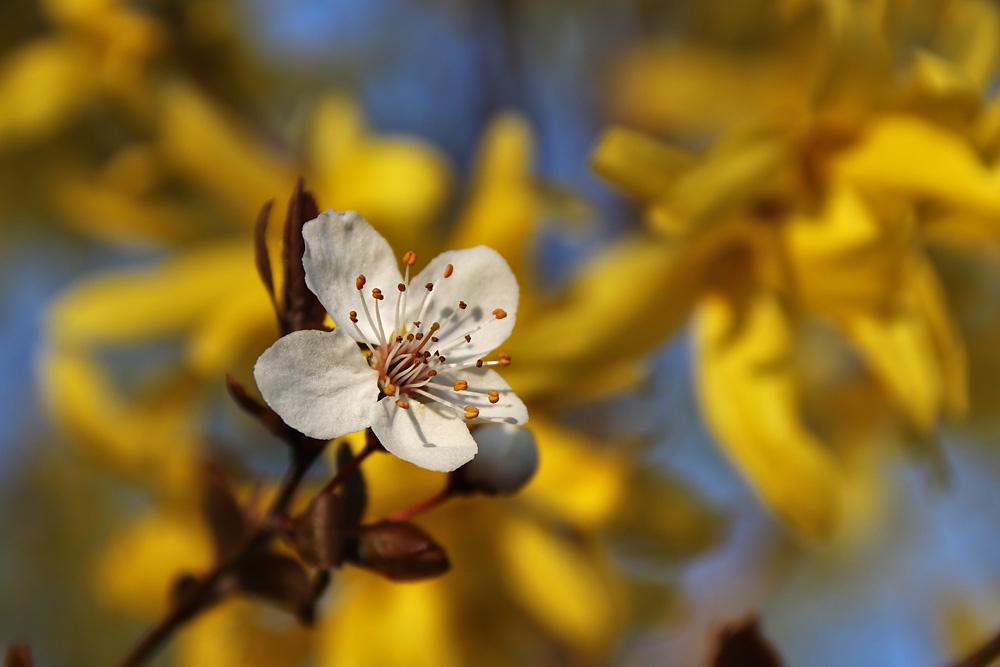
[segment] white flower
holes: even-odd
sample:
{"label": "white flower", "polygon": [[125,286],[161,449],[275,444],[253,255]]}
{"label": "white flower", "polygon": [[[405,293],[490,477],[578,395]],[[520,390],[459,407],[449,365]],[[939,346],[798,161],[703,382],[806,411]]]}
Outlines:
{"label": "white flower", "polygon": [[485,246],[442,253],[410,281],[409,272],[417,257],[411,251],[404,254],[405,276],[401,276],[394,255],[386,240],[355,212],[326,211],[304,226],[305,251],[303,259],[307,284],[324,305],[337,327],[333,332],[302,330],[282,337],[259,357],[253,373],[265,401],[291,426],[313,438],[332,439],[370,426],[388,451],[419,466],[436,471],[452,471],[475,457],[477,446],[466,424],[486,422],[521,424],[528,420],[527,409],[490,365],[507,365],[511,359],[502,353],[497,361],[482,360],[509,337],[515,321],[518,296],[517,281],[502,256]]}

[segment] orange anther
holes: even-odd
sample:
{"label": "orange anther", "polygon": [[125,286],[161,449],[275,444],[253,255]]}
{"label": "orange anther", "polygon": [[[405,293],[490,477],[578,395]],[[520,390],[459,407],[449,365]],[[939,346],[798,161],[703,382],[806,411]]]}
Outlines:
{"label": "orange anther", "polygon": [[349,316],[351,322],[356,323],[358,322],[357,314],[356,311],[350,311]]}
{"label": "orange anther", "polygon": [[466,341],[467,342],[471,342],[471,336],[470,334],[466,334],[464,337]]}
{"label": "orange anther", "polygon": [[499,400],[499,392],[496,390],[490,390],[488,393],[488,399],[491,404],[496,404]]}
{"label": "orange anther", "polygon": [[483,360],[482,359],[478,359],[476,362],[476,366],[479,368],[481,368],[484,364]]}
{"label": "orange anther", "polygon": [[403,283],[399,283],[397,286],[398,290],[401,292],[405,292],[406,288],[406,287]]}
{"label": "orange anther", "polygon": [[466,406],[464,415],[466,419],[476,419],[479,415],[479,410],[472,406]]}
{"label": "orange anther", "polygon": [[468,382],[463,380],[459,380],[454,383],[454,391],[462,391],[468,389]]}
{"label": "orange anther", "polygon": [[507,317],[507,312],[502,309],[498,308],[493,311],[493,314],[498,320]]}
{"label": "orange anther", "polygon": [[397,389],[395,385],[391,383],[387,383],[384,388],[384,393],[388,396],[394,395]]}
{"label": "orange anther", "polygon": [[415,264],[417,257],[416,253],[413,251],[408,251],[403,255],[402,262],[412,267]]}
{"label": "orange anther", "polygon": [[511,359],[509,355],[505,353],[499,353],[499,365],[503,366],[507,366],[511,364]]}
{"label": "orange anther", "polygon": [[357,277],[356,282],[356,288],[359,290],[363,289],[366,282],[366,277],[362,274]]}
{"label": "orange anther", "polygon": [[380,289],[378,288],[374,288],[372,292],[372,297],[377,300],[383,300],[383,295]]}
{"label": "orange anther", "polygon": [[458,305],[459,309],[463,309],[463,310],[467,308],[467,304],[463,301],[460,301]]}
{"label": "orange anther", "polygon": [[433,290],[434,285],[430,282],[429,282],[425,284],[425,288],[429,291]]}
{"label": "orange anther", "polygon": [[409,407],[409,403],[401,399],[396,399],[395,404],[399,407],[403,409],[408,409]]}
{"label": "orange anther", "polygon": [[448,278],[449,277],[453,274],[454,268],[452,264],[448,264],[445,269],[444,274],[444,278]]}

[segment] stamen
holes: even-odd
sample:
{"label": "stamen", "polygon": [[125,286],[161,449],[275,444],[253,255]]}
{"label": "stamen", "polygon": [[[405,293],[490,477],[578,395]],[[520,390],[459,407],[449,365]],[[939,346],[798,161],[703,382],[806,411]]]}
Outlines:
{"label": "stamen", "polygon": [[488,399],[491,404],[496,404],[499,400],[499,392],[496,390],[489,390],[488,395]]}
{"label": "stamen", "polygon": [[403,255],[402,262],[408,266],[412,266],[415,264],[417,257],[416,253],[413,251],[408,251]]}
{"label": "stamen", "polygon": [[476,419],[479,415],[479,410],[472,406],[466,406],[465,409],[464,415],[466,419]]}
{"label": "stamen", "polygon": [[459,380],[454,383],[454,387],[453,387],[455,391],[462,391],[468,389],[468,382],[463,380]]}
{"label": "stamen", "polygon": [[395,402],[396,405],[402,409],[408,409],[410,404],[402,399],[397,399]]}
{"label": "stamen", "polygon": [[503,319],[507,317],[507,312],[502,309],[498,308],[491,312],[498,320]]}
{"label": "stamen", "polygon": [[393,383],[389,383],[385,385],[383,390],[386,395],[389,396],[396,394],[397,389],[396,385],[392,384]]}
{"label": "stamen", "polygon": [[358,323],[357,312],[355,311],[350,311],[349,314],[350,321],[355,324]]}
{"label": "stamen", "polygon": [[475,364],[477,368],[481,368],[484,364],[484,362],[482,359],[478,359],[475,363]]}
{"label": "stamen", "polygon": [[393,332],[398,334],[401,330],[400,323],[400,310],[402,302],[405,296],[406,287],[404,283],[399,283],[397,286],[399,293],[397,296],[397,300],[393,328]]}
{"label": "stamen", "polygon": [[362,274],[357,277],[356,282],[356,287],[359,291],[362,290],[366,282],[366,277]]}
{"label": "stamen", "polygon": [[[370,312],[363,294],[360,290],[364,285],[365,279],[362,274],[357,281],[362,307],[372,331],[378,338],[379,344],[385,346],[387,342],[383,331],[381,331],[381,327],[377,328]],[[368,337],[364,335],[355,324],[361,338],[367,341]],[[376,315],[377,313],[378,302],[376,300]]]}
{"label": "stamen", "polygon": [[379,306],[380,301],[384,298],[379,287],[372,290],[372,296],[375,300],[375,319],[378,326],[378,331],[380,335],[380,342],[382,345],[387,347],[387,340],[381,318]]}
{"label": "stamen", "polygon": [[380,289],[375,287],[372,291],[372,296],[375,300],[379,301],[383,299],[384,297]]}
{"label": "stamen", "polygon": [[448,264],[445,269],[444,274],[444,278],[448,278],[453,274],[454,268],[452,264]]}
{"label": "stamen", "polygon": [[421,332],[419,332],[415,334],[415,339],[419,341],[420,340],[424,337],[424,334]]}

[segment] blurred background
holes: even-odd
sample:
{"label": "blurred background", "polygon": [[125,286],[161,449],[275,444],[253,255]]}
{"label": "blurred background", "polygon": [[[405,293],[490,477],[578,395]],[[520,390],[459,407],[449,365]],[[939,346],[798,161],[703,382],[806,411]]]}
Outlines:
{"label": "blurred background", "polygon": [[[286,203],[299,176],[324,208],[357,209],[399,250],[415,249],[424,262],[441,250],[488,244],[506,256],[522,288],[508,380],[528,405],[542,465],[529,487],[511,498],[458,499],[418,520],[448,551],[454,570],[441,578],[403,586],[360,571],[337,572],[314,629],[250,600],[227,601],[181,631],[155,665],[707,665],[722,628],[752,616],[788,666],[944,666],[1000,630],[1000,442],[1000,101],[1000,6],[992,0],[550,0],[325,0],[6,0],[0,12],[0,530],[0,641],[29,640],[39,665],[114,664],[162,612],[177,574],[208,568],[212,554],[199,509],[199,462],[220,461],[245,497],[282,475],[286,453],[225,394],[226,372],[252,388],[252,362],[280,333],[253,264],[253,224],[262,205],[273,198],[273,257]],[[442,479],[388,456],[366,462],[371,521],[429,495]]]}

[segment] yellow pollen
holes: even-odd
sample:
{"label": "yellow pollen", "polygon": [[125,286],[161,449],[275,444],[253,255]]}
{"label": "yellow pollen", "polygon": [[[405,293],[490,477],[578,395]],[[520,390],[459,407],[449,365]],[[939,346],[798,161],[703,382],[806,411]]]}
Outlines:
{"label": "yellow pollen", "polygon": [[351,322],[356,323],[358,322],[357,314],[356,311],[350,311],[349,316]]}
{"label": "yellow pollen", "polygon": [[499,353],[499,365],[503,366],[507,366],[511,364],[511,359],[509,355],[505,353]]}
{"label": "yellow pollen", "polygon": [[415,264],[417,257],[416,253],[413,251],[408,251],[403,255],[402,262],[412,267]]}
{"label": "yellow pollen", "polygon": [[395,404],[399,407],[403,409],[408,409],[409,407],[409,403],[401,399],[396,399]]}
{"label": "yellow pollen", "polygon": [[499,392],[496,390],[490,390],[488,393],[488,399],[491,404],[496,404],[499,400]]}
{"label": "yellow pollen", "polygon": [[498,308],[493,311],[493,314],[498,320],[507,317],[507,313],[502,309]]}
{"label": "yellow pollen", "polygon": [[366,282],[366,277],[362,274],[357,277],[356,282],[356,288],[359,290],[363,289]]}
{"label": "yellow pollen", "polygon": [[468,383],[463,380],[459,380],[454,383],[454,391],[462,391],[468,389]]}
{"label": "yellow pollen", "polygon": [[378,288],[374,288],[372,292],[372,297],[377,300],[383,300],[383,295],[380,289]]}
{"label": "yellow pollen", "polygon": [[464,415],[466,419],[473,419],[479,416],[479,410],[472,406],[466,406]]}
{"label": "yellow pollen", "polygon": [[444,278],[448,278],[449,277],[453,274],[454,268],[452,264],[448,264],[445,269],[444,274]]}

